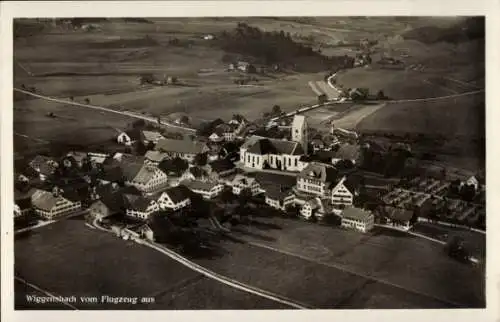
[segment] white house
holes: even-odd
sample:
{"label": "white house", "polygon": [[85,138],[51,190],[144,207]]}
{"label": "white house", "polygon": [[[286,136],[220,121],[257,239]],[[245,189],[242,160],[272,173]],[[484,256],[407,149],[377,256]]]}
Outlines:
{"label": "white house", "polygon": [[262,137],[258,136],[251,136],[240,148],[240,161],[245,167],[260,170],[268,168],[273,169],[296,172],[301,170],[300,158],[304,155],[304,151],[300,143],[296,142]]}
{"label": "white house", "polygon": [[350,229],[354,229],[363,232],[367,232],[371,230],[374,226],[374,217],[372,213],[359,208],[352,207],[348,207],[342,211],[341,218],[342,216],[341,223],[341,227]]}
{"label": "white house", "polygon": [[134,128],[120,133],[117,137],[117,142],[124,145],[129,146],[139,141],[144,142],[145,139],[143,131],[139,129]]}
{"label": "white house", "polygon": [[[331,195],[331,201],[335,208],[342,208],[347,207],[352,205],[355,193],[350,191],[349,187],[347,186],[347,182],[346,177],[342,177],[338,183],[332,188]],[[353,190],[355,189],[350,189]]]}
{"label": "white house", "polygon": [[121,168],[125,177],[125,184],[129,186],[134,186],[140,191],[146,193],[152,193],[161,189],[168,185],[168,178],[166,174],[156,166],[149,164],[145,164],[130,162],[124,162],[121,166]]}
{"label": "white house", "polygon": [[75,202],[63,197],[59,188],[54,188],[52,192],[36,189],[31,196],[31,200],[35,213],[44,218],[50,220],[63,215],[79,211],[81,208],[81,202]]}
{"label": "white house", "polygon": [[152,214],[159,211],[160,207],[157,201],[143,196],[132,195],[130,194],[124,194],[125,201],[126,215],[132,217],[140,219],[145,220],[149,219]]}
{"label": "white house", "polygon": [[249,177],[241,174],[237,174],[229,183],[229,187],[231,185],[233,194],[238,195],[240,194],[242,190],[246,189],[250,190],[253,196],[257,195],[261,192],[259,183],[257,182],[255,178]]}
{"label": "white house", "polygon": [[338,171],[333,166],[317,162],[310,162],[297,176],[297,180],[296,189],[300,192],[319,196],[324,198],[329,196],[333,185],[338,181]]}
{"label": "white house", "polygon": [[177,156],[189,162],[193,162],[196,155],[208,152],[209,150],[208,146],[205,143],[188,139],[179,140],[171,139],[162,139],[158,141],[154,149],[165,153],[171,157],[175,157]]}
{"label": "white house", "polygon": [[191,204],[190,193],[189,189],[182,185],[169,188],[162,193],[158,199],[158,203],[161,209],[175,211],[186,207]]}
{"label": "white house", "polygon": [[270,186],[265,188],[265,203],[270,206],[276,209],[280,210],[285,211],[287,207],[292,206],[294,202],[295,197],[292,190],[278,186]]}
{"label": "white house", "polygon": [[314,215],[318,220],[329,214],[334,213],[340,213],[340,211],[336,211],[333,207],[329,200],[320,197],[316,197],[308,200],[302,205],[300,211],[300,215],[306,219],[310,218]]}
{"label": "white house", "polygon": [[222,142],[224,139],[224,135],[221,133],[217,133],[220,131],[214,131],[209,137],[208,139],[213,142],[217,142],[215,143]]}
{"label": "white house", "polygon": [[406,231],[410,230],[412,226],[411,218],[412,219],[414,214],[412,210],[401,208],[394,207],[390,206],[385,206],[382,211],[382,215],[384,216],[388,225],[392,225],[396,228]]}
{"label": "white house", "polygon": [[212,199],[216,197],[223,191],[224,185],[219,183],[213,182],[207,182],[197,180],[187,181],[181,183],[195,193],[200,194],[203,198],[208,199]]}

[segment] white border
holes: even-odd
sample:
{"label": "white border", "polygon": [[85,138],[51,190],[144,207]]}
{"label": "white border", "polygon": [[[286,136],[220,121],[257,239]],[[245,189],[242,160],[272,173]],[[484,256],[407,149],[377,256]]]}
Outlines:
{"label": "white border", "polygon": [[[498,146],[493,138],[499,133],[497,123],[500,118],[498,94],[500,69],[499,60],[499,22],[500,2],[496,0],[454,0],[419,0],[409,1],[387,0],[383,1],[367,0],[363,1],[120,1],[56,2],[41,1],[29,2],[2,2],[0,7],[1,21],[1,95],[1,155],[1,209],[2,301],[1,305],[2,321],[30,321],[34,319],[45,321],[85,321],[99,319],[133,321],[146,317],[150,321],[162,320],[189,321],[197,319],[219,321],[226,320],[251,321],[265,319],[325,319],[340,318],[344,321],[377,320],[385,321],[393,319],[409,321],[499,321],[499,264],[494,255],[499,253],[500,204],[498,200],[500,183],[496,156],[500,155]],[[487,224],[488,228],[487,243],[487,310],[374,310],[246,311],[242,314],[237,311],[86,311],[72,312],[50,311],[13,311],[13,262],[12,215],[13,186],[12,113],[12,17],[45,17],[64,16],[69,17],[98,16],[115,17],[208,16],[339,16],[344,15],[411,15],[415,16],[458,15],[487,15],[487,89],[486,93],[487,115],[486,125],[487,139]]]}

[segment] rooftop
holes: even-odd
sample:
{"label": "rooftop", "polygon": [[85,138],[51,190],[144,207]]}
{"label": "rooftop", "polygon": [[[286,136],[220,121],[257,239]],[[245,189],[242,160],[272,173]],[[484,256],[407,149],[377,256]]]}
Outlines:
{"label": "rooftop", "polygon": [[337,169],[332,166],[325,164],[316,162],[312,162],[298,174],[298,178],[299,177],[307,179],[312,179],[319,180],[325,183],[329,182],[332,183],[336,181],[338,177],[338,173]]}
{"label": "rooftop", "polygon": [[197,154],[205,152],[208,149],[206,144],[204,143],[187,139],[182,140],[168,139],[164,138],[159,140],[154,149],[158,151],[171,152],[191,154]]}
{"label": "rooftop", "polygon": [[245,143],[242,147],[248,148],[247,152],[251,153],[263,155],[264,154],[279,154],[296,155],[300,155],[304,154],[302,147],[298,142],[276,139],[262,137],[252,136]]}
{"label": "rooftop", "polygon": [[366,221],[372,216],[371,213],[364,210],[360,208],[353,207],[349,207],[345,209],[344,209],[342,213],[342,217],[344,218],[351,219],[355,220]]}

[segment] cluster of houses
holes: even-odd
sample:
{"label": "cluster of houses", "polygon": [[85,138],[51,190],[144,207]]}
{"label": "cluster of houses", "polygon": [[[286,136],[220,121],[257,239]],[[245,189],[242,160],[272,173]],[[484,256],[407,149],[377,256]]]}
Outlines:
{"label": "cluster of houses", "polygon": [[[373,227],[375,217],[372,213],[352,206],[358,191],[357,184],[335,166],[342,160],[350,160],[355,164],[359,156],[359,147],[356,142],[356,132],[344,131],[329,133],[329,144],[323,137],[310,140],[307,121],[303,115],[295,115],[291,125],[290,139],[276,139],[254,135],[245,137],[246,120],[240,116],[216,125],[212,134],[205,140],[194,138],[172,139],[163,137],[160,133],[137,128],[122,132],[117,137],[117,142],[126,146],[131,146],[140,142],[148,148],[144,155],[135,155],[128,153],[109,154],[81,152],[70,152],[58,159],[39,155],[35,157],[16,179],[17,183],[29,188],[19,193],[15,203],[15,217],[21,217],[32,211],[44,219],[53,219],[87,209],[95,218],[104,218],[120,212],[140,220],[147,220],[153,214],[160,211],[175,212],[189,207],[194,193],[208,200],[215,199],[227,188],[236,196],[246,190],[253,196],[262,195],[267,205],[281,211],[296,209],[302,217],[322,219],[326,216],[338,216],[343,227],[366,231]],[[266,170],[294,172],[293,181],[286,185],[278,185],[262,179],[268,174]],[[330,154],[326,161],[310,157],[320,152]],[[263,174],[259,178],[255,173]],[[242,141],[241,145],[234,142]]]}

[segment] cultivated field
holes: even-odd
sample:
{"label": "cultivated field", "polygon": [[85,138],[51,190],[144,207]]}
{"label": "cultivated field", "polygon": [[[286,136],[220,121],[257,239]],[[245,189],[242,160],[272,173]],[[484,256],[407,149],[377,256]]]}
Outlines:
{"label": "cultivated field", "polygon": [[[458,263],[446,256],[441,245],[390,231],[377,229],[372,233],[365,235],[355,232],[280,218],[258,218],[260,223],[247,227],[239,227],[239,235],[261,249],[254,252],[269,252],[268,247],[294,255],[291,257],[305,258],[310,262],[325,266],[331,266],[361,275],[365,275],[412,293],[435,300],[437,299],[465,307],[484,307],[484,276],[481,269]],[[467,281],[467,286],[459,289],[455,287],[457,280]],[[429,302],[415,301],[412,307],[426,307]]]}

